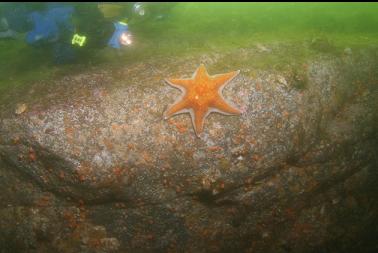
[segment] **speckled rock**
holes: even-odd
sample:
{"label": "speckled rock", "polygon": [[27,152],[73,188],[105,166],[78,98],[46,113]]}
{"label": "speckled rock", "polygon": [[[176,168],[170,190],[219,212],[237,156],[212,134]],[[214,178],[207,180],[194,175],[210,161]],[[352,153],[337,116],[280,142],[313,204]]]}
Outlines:
{"label": "speckled rock", "polygon": [[[33,84],[21,94],[3,94],[0,124],[0,252],[319,252],[348,252],[358,246],[356,242],[363,241],[367,250],[377,249],[377,200],[377,136],[377,51],[359,52],[338,58],[322,55],[300,68],[306,89],[297,89],[292,73],[269,70],[252,71],[246,68],[223,91],[224,96],[244,112],[239,116],[210,115],[205,123],[204,132],[197,139],[188,114],[179,115],[165,121],[162,114],[180,93],[162,81],[169,77],[189,77],[200,63],[204,63],[211,74],[237,70],[227,62],[227,57],[253,57],[257,49],[243,49],[228,53],[226,58],[218,54],[180,59],[159,59],[115,69],[91,69],[84,73],[49,82]],[[18,104],[24,104],[28,108],[22,113],[15,113]],[[221,63],[222,69],[214,67]]]}

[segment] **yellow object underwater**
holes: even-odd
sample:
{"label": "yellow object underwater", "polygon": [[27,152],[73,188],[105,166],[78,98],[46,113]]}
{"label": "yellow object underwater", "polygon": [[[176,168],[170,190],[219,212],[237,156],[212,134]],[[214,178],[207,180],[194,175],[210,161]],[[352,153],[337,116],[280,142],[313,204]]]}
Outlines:
{"label": "yellow object underwater", "polygon": [[75,34],[72,39],[71,44],[72,42],[72,45],[78,44],[81,48],[85,43],[86,41],[86,36],[81,36],[77,34]]}

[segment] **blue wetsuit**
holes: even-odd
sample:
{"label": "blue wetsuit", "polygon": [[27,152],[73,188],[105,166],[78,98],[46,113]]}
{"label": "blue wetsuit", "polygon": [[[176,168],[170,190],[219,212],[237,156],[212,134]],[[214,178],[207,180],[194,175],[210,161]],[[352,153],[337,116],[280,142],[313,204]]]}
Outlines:
{"label": "blue wetsuit", "polygon": [[[120,49],[122,45],[120,41],[122,34],[129,31],[127,23],[117,22],[113,23],[114,31],[112,28],[112,24],[104,19],[101,15],[91,15],[98,12],[97,8],[90,8],[78,6],[74,8],[73,5],[64,3],[44,3],[43,10],[29,7],[31,6],[26,4],[9,5],[9,8],[5,8],[5,17],[11,28],[18,32],[27,32],[25,40],[27,44],[37,47],[42,47],[52,51],[54,63],[61,64],[73,62],[76,58],[77,51],[88,52],[88,51],[79,50],[80,47],[76,46],[71,43],[73,36],[75,32],[87,37],[86,46],[87,49],[101,48],[107,45],[113,48]],[[71,18],[74,13],[80,14],[79,22],[74,28]],[[12,35],[5,31],[4,36],[9,37]],[[89,16],[88,11],[92,11]]]}

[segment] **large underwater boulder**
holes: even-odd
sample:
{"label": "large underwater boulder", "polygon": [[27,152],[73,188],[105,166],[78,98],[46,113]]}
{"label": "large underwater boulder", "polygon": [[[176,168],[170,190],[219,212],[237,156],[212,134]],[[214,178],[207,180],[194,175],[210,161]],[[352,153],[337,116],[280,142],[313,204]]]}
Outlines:
{"label": "large underwater boulder", "polygon": [[205,122],[204,133],[196,137],[188,114],[177,115],[168,120],[163,120],[163,113],[181,93],[162,81],[170,77],[190,77],[200,63],[204,63],[211,75],[236,70],[230,59],[252,59],[258,52],[253,49],[239,49],[225,54],[211,54],[195,57],[158,59],[117,68],[90,68],[84,73],[63,77],[58,80],[33,84],[26,90],[1,95],[0,124],[0,252],[345,252],[351,249],[374,250],[377,246],[377,100],[377,51],[373,49],[338,57],[322,55],[293,71],[257,70],[240,67],[241,72],[223,91],[224,96],[244,112],[239,116],[210,115]]}

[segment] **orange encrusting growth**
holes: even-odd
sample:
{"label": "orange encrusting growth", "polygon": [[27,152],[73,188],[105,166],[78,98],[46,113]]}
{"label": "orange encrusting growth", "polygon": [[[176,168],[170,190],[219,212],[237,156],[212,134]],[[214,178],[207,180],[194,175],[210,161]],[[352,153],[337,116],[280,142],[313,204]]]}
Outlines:
{"label": "orange encrusting growth", "polygon": [[209,76],[204,65],[201,64],[191,79],[167,79],[166,81],[171,85],[180,89],[183,93],[182,97],[165,112],[165,118],[169,118],[170,116],[181,113],[189,112],[191,116],[194,129],[197,135],[198,136],[203,130],[204,121],[208,114],[214,111],[228,115],[235,114],[240,114],[241,112],[226,102],[222,95],[222,90],[224,86],[236,76],[238,75],[239,71],[235,71],[223,74],[213,76]]}

